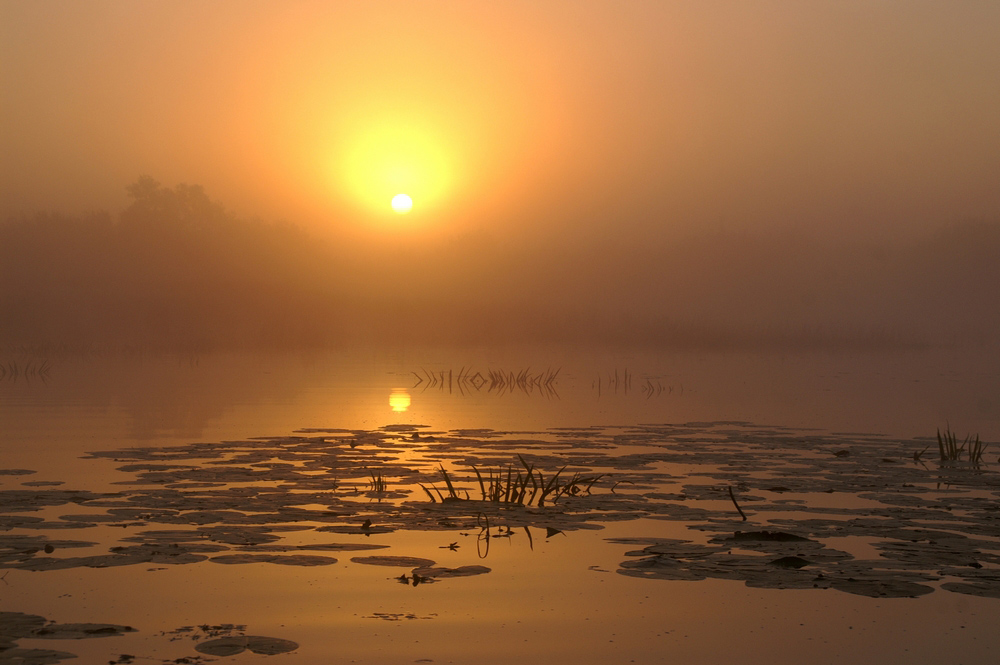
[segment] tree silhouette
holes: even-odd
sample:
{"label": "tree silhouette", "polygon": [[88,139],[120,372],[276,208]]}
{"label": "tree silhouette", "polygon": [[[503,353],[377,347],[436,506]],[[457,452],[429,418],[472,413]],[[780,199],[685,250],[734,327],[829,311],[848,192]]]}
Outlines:
{"label": "tree silhouette", "polygon": [[200,185],[180,184],[171,189],[163,186],[150,176],[142,176],[125,188],[132,203],[121,213],[120,219],[122,224],[127,227],[181,231],[199,231],[230,225],[233,220],[222,205],[211,200]]}

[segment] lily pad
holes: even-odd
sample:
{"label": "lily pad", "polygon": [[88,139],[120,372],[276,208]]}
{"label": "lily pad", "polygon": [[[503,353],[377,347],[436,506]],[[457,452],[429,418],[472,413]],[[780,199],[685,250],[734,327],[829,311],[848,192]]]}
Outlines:
{"label": "lily pad", "polygon": [[785,532],[762,530],[760,531],[747,531],[749,532],[736,531],[730,540],[741,542],[745,541],[788,542],[799,542],[808,541],[808,538]]}
{"label": "lily pad", "polygon": [[14,638],[28,637],[32,635],[46,624],[46,619],[42,616],[27,614],[19,612],[0,612],[0,636]]}
{"label": "lily pad", "polygon": [[491,572],[490,568],[479,565],[467,565],[454,568],[427,566],[413,569],[412,573],[421,577],[430,578],[444,578],[473,576]]}
{"label": "lily pad", "polygon": [[68,659],[77,658],[76,654],[67,652],[43,649],[34,649],[10,648],[0,652],[0,663],[8,663],[20,665],[54,665],[64,660]]}
{"label": "lily pad", "polygon": [[312,566],[337,564],[337,559],[332,557],[313,555],[290,555],[241,553],[214,557],[210,560],[215,563],[224,564],[269,563],[281,565]]}
{"label": "lily pad", "polygon": [[995,582],[991,582],[976,581],[975,583],[947,582],[941,585],[941,588],[950,591],[975,596],[993,598],[1000,598],[1000,583]]}
{"label": "lily pad", "polygon": [[135,631],[131,626],[101,623],[69,623],[65,624],[51,624],[35,630],[32,636],[47,639],[81,639],[116,636]]}
{"label": "lily pad", "polygon": [[786,556],[770,561],[769,564],[780,568],[793,569],[798,569],[809,565],[811,562],[803,558],[796,556]]}
{"label": "lily pad", "polygon": [[416,568],[433,566],[436,563],[432,560],[422,558],[401,556],[379,556],[358,557],[352,557],[351,561],[355,563],[370,565]]}
{"label": "lily pad", "polygon": [[232,636],[209,640],[198,644],[194,647],[199,652],[214,656],[224,657],[239,654],[246,650],[262,655],[273,655],[290,652],[298,648],[298,644],[292,641],[283,639],[259,636]]}
{"label": "lily pad", "polygon": [[831,582],[830,586],[835,589],[849,593],[876,598],[909,598],[918,597],[933,592],[933,587],[903,580],[883,579],[877,580],[850,579],[846,580],[835,580]]}

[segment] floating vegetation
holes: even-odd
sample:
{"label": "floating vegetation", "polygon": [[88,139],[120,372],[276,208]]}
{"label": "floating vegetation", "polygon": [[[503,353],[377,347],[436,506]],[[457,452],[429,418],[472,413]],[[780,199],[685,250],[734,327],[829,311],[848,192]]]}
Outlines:
{"label": "floating vegetation", "polygon": [[75,654],[57,650],[17,647],[17,641],[21,639],[40,639],[73,640],[119,636],[136,631],[131,626],[105,623],[71,623],[61,624],[47,620],[41,616],[15,612],[0,612],[0,662],[25,665],[41,665],[57,663],[63,659],[77,658]]}
{"label": "floating vegetation", "polygon": [[425,620],[434,618],[438,615],[435,612],[425,616],[420,616],[413,613],[396,613],[374,612],[374,613],[363,618],[378,619],[388,621],[414,620],[423,619]]}
{"label": "floating vegetation", "polygon": [[99,623],[83,623],[57,624],[53,623],[40,628],[32,633],[32,637],[37,637],[47,639],[78,639],[116,636],[135,631],[133,627],[113,624]]}
{"label": "floating vegetation", "polygon": [[490,568],[480,565],[466,565],[454,568],[428,566],[416,568],[412,571],[413,575],[431,579],[439,579],[457,577],[465,577],[485,574],[491,572]]}
{"label": "floating vegetation", "polygon": [[[387,578],[409,586],[484,574],[490,569],[454,559],[474,553],[485,560],[499,538],[535,549],[541,538],[599,529],[608,522],[635,523],[636,532],[611,541],[624,547],[618,574],[650,580],[733,579],[758,588],[829,589],[873,598],[916,597],[936,590],[1000,599],[1000,474],[985,465],[972,474],[962,466],[910,464],[916,441],[712,422],[609,427],[562,428],[534,434],[477,429],[438,431],[414,425],[394,425],[374,430],[312,430],[292,436],[163,447],[139,447],[91,453],[91,458],[115,461],[123,478],[116,491],[94,492],[70,486],[20,485],[29,470],[1,470],[0,529],[0,574],[12,586],[24,572],[131,566],[217,565],[328,566],[338,551],[379,550],[372,556],[354,556],[345,563],[398,568]],[[392,531],[439,531],[416,556],[397,556]],[[986,443],[962,442],[945,430],[940,445],[954,439],[962,460],[979,460]],[[690,538],[663,539],[665,521],[682,525],[696,534]],[[366,480],[374,492],[390,476],[394,481],[377,503],[364,495]],[[329,542],[329,533],[349,534],[355,542]],[[250,642],[238,641],[226,647],[249,649]],[[73,529],[74,539],[58,537],[62,529]],[[853,553],[850,543],[865,544]]]}
{"label": "floating vegetation", "polygon": [[402,556],[369,556],[365,557],[352,557],[351,562],[368,565],[387,566],[415,568],[434,566],[435,561],[423,558]]}
{"label": "floating vegetation", "polygon": [[274,655],[294,651],[299,645],[293,641],[276,638],[257,636],[229,636],[198,643],[194,648],[199,652],[214,656],[222,657],[233,656],[248,650],[254,653],[262,655]]}
{"label": "floating vegetation", "polygon": [[312,555],[292,555],[247,554],[235,554],[212,557],[210,561],[214,563],[225,564],[268,563],[281,565],[304,566],[318,566],[336,564],[338,560],[332,557]]}
{"label": "floating vegetation", "polygon": [[[409,576],[405,573],[394,579],[399,583],[415,586],[434,582],[440,579],[475,576],[491,572],[490,568],[479,565],[467,565],[454,568],[435,566],[431,563],[412,568]],[[412,560],[407,557],[384,558],[400,560],[400,564],[388,563],[379,563],[376,565],[405,565],[401,562]],[[362,564],[367,561],[357,561]],[[404,564],[409,568],[409,563]]]}
{"label": "floating vegetation", "polygon": [[413,388],[423,385],[423,390],[436,389],[451,393],[455,390],[464,395],[472,392],[502,395],[518,392],[528,395],[540,395],[546,397],[557,397],[556,384],[561,368],[532,372],[530,367],[517,371],[497,369],[489,369],[478,371],[463,366],[457,373],[452,369],[430,372],[422,368],[420,373],[410,372],[418,379]]}
{"label": "floating vegetation", "polygon": [[[749,587],[784,589],[835,589],[854,594],[880,598],[897,597],[914,597],[931,593],[934,589],[926,583],[937,579],[936,575],[920,571],[898,570],[889,575],[886,568],[856,561],[848,553],[826,547],[822,543],[801,537],[790,538],[762,536],[771,532],[759,532],[752,537],[740,537],[738,532],[732,537],[716,537],[707,546],[673,539],[613,539],[612,542],[647,545],[644,549],[626,552],[633,559],[623,562],[618,572],[626,576],[664,580],[739,579]],[[742,550],[756,550],[760,553],[731,551],[736,541]]]}

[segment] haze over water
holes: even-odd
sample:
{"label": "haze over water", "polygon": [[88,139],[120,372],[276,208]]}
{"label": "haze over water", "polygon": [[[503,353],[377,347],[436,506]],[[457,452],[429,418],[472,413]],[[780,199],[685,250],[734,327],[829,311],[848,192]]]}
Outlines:
{"label": "haze over water", "polygon": [[[20,230],[3,227],[1,298],[10,313],[2,329],[5,340],[178,346],[334,344],[353,336],[455,341],[609,341],[699,345],[996,343],[1000,149],[997,28],[1000,10],[989,2],[685,3],[407,3],[240,3],[100,2],[79,4],[3,2],[0,217],[28,222]],[[389,204],[400,193],[412,198],[412,209],[400,215]]]}

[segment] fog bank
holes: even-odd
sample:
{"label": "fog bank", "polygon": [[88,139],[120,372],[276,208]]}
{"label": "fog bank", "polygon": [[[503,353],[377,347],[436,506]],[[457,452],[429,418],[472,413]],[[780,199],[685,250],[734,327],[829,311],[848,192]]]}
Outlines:
{"label": "fog bank", "polygon": [[317,236],[290,225],[243,219],[230,213],[197,186],[165,187],[146,177],[129,186],[130,205],[119,213],[70,216],[44,214],[8,220],[0,228],[0,344],[37,346],[131,345],[145,348],[328,347],[363,341],[393,343],[608,343],[700,348],[805,347],[853,348],[1000,342],[1000,308],[994,295],[1000,280],[1000,223],[967,221],[899,240],[836,240],[784,230],[691,233],[655,240],[609,236],[554,237],[529,244],[478,233],[433,240],[396,238],[379,242]]}

